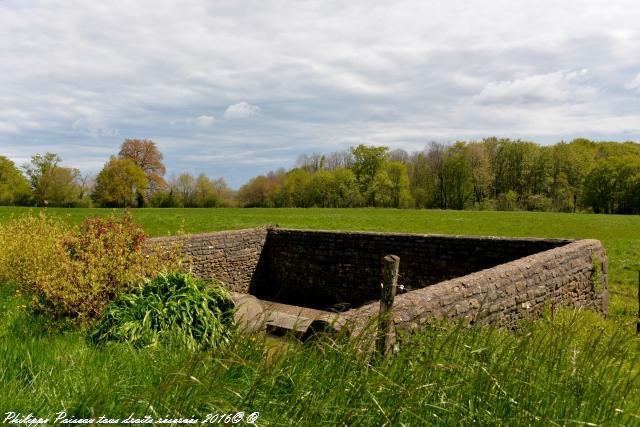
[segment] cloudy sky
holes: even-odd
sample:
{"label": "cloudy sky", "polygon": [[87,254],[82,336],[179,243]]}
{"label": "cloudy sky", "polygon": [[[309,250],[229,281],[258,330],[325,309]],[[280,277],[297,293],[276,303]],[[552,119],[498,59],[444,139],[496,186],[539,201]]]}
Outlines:
{"label": "cloudy sky", "polygon": [[293,165],[298,154],[339,150],[361,143],[385,145],[410,151],[422,149],[428,142],[476,139],[494,135],[549,143],[581,136],[597,139],[640,140],[640,4],[635,0],[557,0],[335,1],[109,0],[0,0],[0,153],[23,165],[33,153],[58,152],[65,165],[96,173],[125,138],[152,138],[164,154],[169,174],[186,171],[224,177],[236,189],[250,177],[269,170]]}

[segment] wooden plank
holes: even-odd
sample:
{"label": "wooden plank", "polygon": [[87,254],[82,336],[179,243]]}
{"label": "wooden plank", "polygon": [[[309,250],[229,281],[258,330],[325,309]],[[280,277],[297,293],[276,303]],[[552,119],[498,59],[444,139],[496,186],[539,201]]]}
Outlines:
{"label": "wooden plank", "polygon": [[305,317],[279,312],[270,312],[268,315],[268,319],[266,323],[267,332],[285,335],[283,334],[291,333],[297,337],[302,337],[307,331],[307,330],[314,320]]}

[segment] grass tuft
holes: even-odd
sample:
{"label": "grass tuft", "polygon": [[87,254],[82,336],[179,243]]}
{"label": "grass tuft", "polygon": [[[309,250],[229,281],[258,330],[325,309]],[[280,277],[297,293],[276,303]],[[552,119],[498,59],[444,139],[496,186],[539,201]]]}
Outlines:
{"label": "grass tuft", "polygon": [[229,294],[219,282],[209,283],[182,272],[178,271],[161,275],[126,294],[122,295],[107,307],[104,315],[89,336],[91,342],[98,344],[108,341],[126,342],[136,347],[156,345],[161,341],[173,341],[184,344],[191,349],[216,348],[228,344],[233,337],[234,329],[234,304]]}

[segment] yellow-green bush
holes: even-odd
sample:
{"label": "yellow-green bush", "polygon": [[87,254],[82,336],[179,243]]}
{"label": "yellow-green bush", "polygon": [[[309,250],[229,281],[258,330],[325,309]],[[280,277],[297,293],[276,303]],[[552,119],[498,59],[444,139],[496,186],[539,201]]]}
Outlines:
{"label": "yellow-green bush", "polygon": [[132,222],[131,216],[127,213],[120,217],[89,218],[73,229],[61,221],[50,217],[43,213],[35,216],[30,213],[6,222],[0,226],[0,282],[13,282],[22,290],[31,294],[36,308],[40,311],[55,316],[64,316],[83,321],[99,317],[108,303],[146,278],[155,277],[159,272],[175,269],[179,264],[179,247],[152,248],[144,245],[144,232]]}

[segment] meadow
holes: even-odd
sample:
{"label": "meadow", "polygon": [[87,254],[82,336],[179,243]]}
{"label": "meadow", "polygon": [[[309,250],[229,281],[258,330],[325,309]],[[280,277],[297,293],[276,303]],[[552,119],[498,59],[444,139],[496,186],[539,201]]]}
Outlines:
{"label": "meadow", "polygon": [[[547,313],[539,321],[524,323],[514,332],[491,327],[467,328],[459,324],[436,324],[411,338],[388,363],[366,364],[361,355],[346,339],[274,348],[260,338],[239,338],[225,350],[198,352],[162,346],[135,349],[119,343],[97,348],[86,342],[82,331],[56,328],[26,310],[26,299],[9,284],[0,285],[0,413],[9,411],[47,415],[62,411],[81,417],[145,415],[204,418],[207,413],[260,411],[259,425],[640,425],[640,342],[635,333],[638,270],[640,266],[640,218],[633,216],[515,212],[366,209],[139,209],[132,214],[150,236],[277,225],[282,227],[480,235],[591,238],[602,240],[609,257],[610,314],[607,319],[588,311],[566,310],[552,317]],[[111,214],[109,209],[48,209],[48,213],[78,224],[85,216]],[[0,208],[0,222],[29,210],[22,208]]]}
{"label": "meadow", "polygon": [[[312,208],[241,208],[193,209],[177,208],[163,209],[145,208],[132,211],[135,221],[142,225],[148,236],[173,235],[177,233],[196,233],[271,225],[296,228],[451,234],[525,237],[582,238],[598,239],[605,245],[609,259],[609,275],[611,300],[610,315],[622,322],[634,322],[638,307],[636,297],[640,259],[640,217],[631,215],[604,215],[537,212],[520,212],[385,209],[369,208],[344,209]],[[109,215],[120,210],[108,209],[83,209],[47,208],[47,213],[64,218],[71,224],[78,224],[88,216]],[[15,207],[0,207],[0,222],[12,216],[39,209]]]}

